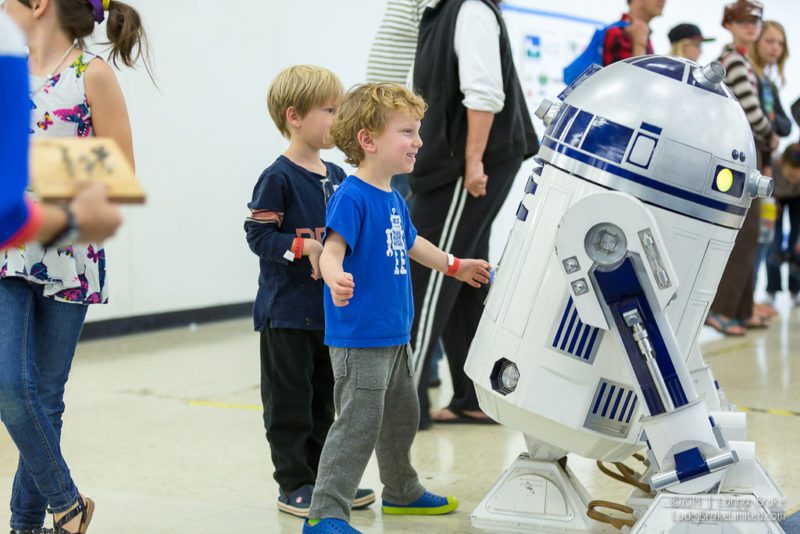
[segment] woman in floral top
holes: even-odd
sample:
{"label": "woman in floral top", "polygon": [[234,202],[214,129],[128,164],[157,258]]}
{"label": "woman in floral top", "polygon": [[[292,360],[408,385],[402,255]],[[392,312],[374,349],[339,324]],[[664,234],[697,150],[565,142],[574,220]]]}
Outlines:
{"label": "woman in floral top", "polygon": [[[47,507],[53,511],[55,533],[85,533],[94,510],[94,503],[79,494],[60,449],[64,387],[89,304],[107,303],[106,259],[102,244],[75,245],[73,232],[66,231],[47,246],[31,243],[7,251],[0,258],[0,309],[4,315],[0,325],[0,417],[19,450],[21,459],[14,481],[11,504],[11,528],[17,533],[41,533]],[[5,11],[25,32],[29,46],[31,135],[71,137],[105,136],[114,138],[132,163],[133,153],[131,129],[121,89],[110,66],[84,49],[84,41],[108,13],[107,33],[112,45],[111,58],[132,66],[140,54],[144,36],[139,15],[133,8],[115,0],[6,0]]]}

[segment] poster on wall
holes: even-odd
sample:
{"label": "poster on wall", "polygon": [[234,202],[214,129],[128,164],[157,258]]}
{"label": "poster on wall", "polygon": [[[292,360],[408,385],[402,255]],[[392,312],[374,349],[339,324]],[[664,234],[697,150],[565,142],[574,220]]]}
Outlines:
{"label": "poster on wall", "polygon": [[[589,42],[595,30],[610,23],[559,11],[539,9],[532,5],[532,0],[504,0],[500,5],[508,31],[514,55],[515,66],[526,98],[526,102],[538,135],[545,131],[541,121],[532,116],[544,97],[554,102],[563,88],[563,68],[582,52]],[[491,232],[489,260],[496,266],[514,222],[516,210],[532,167],[531,162],[525,162],[516,176],[510,193],[495,219]]]}
{"label": "poster on wall", "polygon": [[563,12],[538,9],[526,4],[526,0],[510,0],[500,4],[513,49],[516,68],[526,99],[529,111],[533,114],[544,97],[553,101],[564,87],[563,78],[563,68],[572,61],[585,49],[595,30],[612,22],[586,18]]}

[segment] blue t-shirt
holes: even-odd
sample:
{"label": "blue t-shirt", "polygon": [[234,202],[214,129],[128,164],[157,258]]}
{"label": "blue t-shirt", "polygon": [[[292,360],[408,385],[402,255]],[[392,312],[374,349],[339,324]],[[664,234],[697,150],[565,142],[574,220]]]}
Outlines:
{"label": "blue t-shirt", "polygon": [[311,279],[311,266],[307,256],[290,262],[285,256],[296,236],[321,241],[325,229],[326,203],[346,175],[342,169],[325,161],[326,175],[319,175],[296,164],[284,156],[280,156],[261,175],[254,189],[252,199],[248,206],[252,214],[245,223],[248,244],[260,260],[259,288],[254,307],[254,328],[260,331],[267,327],[312,330],[324,329],[323,304],[323,281]]}
{"label": "blue t-shirt", "polygon": [[328,203],[327,231],[335,231],[343,237],[348,247],[343,263],[343,270],[351,274],[355,285],[353,297],[345,307],[334,307],[329,287],[325,286],[325,342],[328,346],[359,348],[396,346],[409,343],[414,311],[408,251],[413,247],[417,233],[411,222],[405,200],[395,191],[388,192],[377,188],[354,176],[348,176]]}

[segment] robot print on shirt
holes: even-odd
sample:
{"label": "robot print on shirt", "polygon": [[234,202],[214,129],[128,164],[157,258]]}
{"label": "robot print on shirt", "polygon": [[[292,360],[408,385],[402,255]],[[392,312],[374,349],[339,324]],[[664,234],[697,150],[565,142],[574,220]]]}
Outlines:
{"label": "robot print on shirt", "polygon": [[406,247],[401,217],[397,214],[396,209],[392,207],[392,213],[390,216],[390,228],[385,229],[387,246],[386,253],[387,257],[394,257],[395,262],[394,275],[403,275],[407,274],[406,261]]}
{"label": "robot print on shirt", "polygon": [[[296,237],[309,238],[322,243],[323,238],[326,228],[324,227],[312,228],[296,228]],[[324,202],[327,204],[331,197],[339,186],[340,185],[330,178],[330,175],[327,175],[319,180],[323,194]]]}

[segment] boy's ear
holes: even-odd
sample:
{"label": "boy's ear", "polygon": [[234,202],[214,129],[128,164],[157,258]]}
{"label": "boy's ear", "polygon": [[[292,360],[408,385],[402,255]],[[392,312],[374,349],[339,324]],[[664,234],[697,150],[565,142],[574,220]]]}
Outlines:
{"label": "boy's ear", "polygon": [[360,129],[357,134],[357,139],[361,148],[366,153],[374,153],[377,149],[375,145],[374,139],[371,133],[366,129]]}
{"label": "boy's ear", "polygon": [[297,110],[294,106],[289,106],[285,112],[285,116],[288,124],[298,129],[301,125],[301,118]]}

